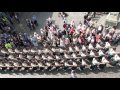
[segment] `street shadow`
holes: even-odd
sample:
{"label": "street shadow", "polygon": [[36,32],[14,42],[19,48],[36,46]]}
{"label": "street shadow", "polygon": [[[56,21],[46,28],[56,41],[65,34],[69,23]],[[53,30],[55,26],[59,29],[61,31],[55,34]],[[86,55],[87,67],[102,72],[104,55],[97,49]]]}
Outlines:
{"label": "street shadow", "polygon": [[106,73],[112,72],[117,73],[119,73],[120,71],[120,67],[107,67],[109,68],[105,68],[103,72]]}
{"label": "street shadow", "polygon": [[118,22],[117,28],[119,31],[120,27],[120,22]]}
{"label": "street shadow", "polygon": [[[62,75],[69,74],[72,72],[70,70],[64,71],[62,70],[58,71],[54,70],[56,71],[50,71],[52,72],[47,71],[41,72],[43,71],[32,72],[20,71],[22,72],[17,71],[13,72],[7,71],[8,72],[0,71],[1,74],[5,74],[14,75],[14,74],[19,75],[29,75],[27,74],[32,75],[36,74],[41,75],[45,75],[43,74],[50,75],[54,75],[61,74]],[[92,73],[97,74],[98,74],[102,72],[105,73],[119,73],[120,71],[120,67],[116,66],[117,67],[107,67],[102,70],[98,70],[92,71],[90,69],[86,68],[86,69],[82,71],[76,70],[76,73],[81,75],[85,75],[83,74],[88,75]]]}
{"label": "street shadow", "polygon": [[100,72],[107,73],[119,73],[120,71],[120,67],[116,67],[118,66],[114,67],[107,67],[102,70],[98,70],[92,71],[90,69],[86,68],[86,69],[82,71],[78,71],[75,73],[80,74],[84,74],[89,75],[90,73],[99,74]]}
{"label": "street shadow", "polygon": [[[24,32],[32,34],[34,31],[39,32],[39,29],[44,27],[46,24],[46,19],[49,19],[47,18],[52,17],[53,13],[54,12],[20,12],[20,18],[19,16],[20,20],[20,24],[15,24],[15,27],[18,32]],[[31,30],[27,27],[26,20],[27,19],[32,19],[33,14],[34,15],[37,17],[38,25],[35,30]],[[22,25],[21,26],[21,24],[22,24]]]}

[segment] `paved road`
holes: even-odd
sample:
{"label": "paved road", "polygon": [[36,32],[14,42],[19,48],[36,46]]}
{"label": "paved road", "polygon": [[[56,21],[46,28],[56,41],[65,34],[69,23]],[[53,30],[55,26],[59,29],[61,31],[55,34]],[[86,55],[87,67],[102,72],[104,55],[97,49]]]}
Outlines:
{"label": "paved road", "polygon": [[[31,34],[34,32],[34,30],[32,31],[31,32],[27,26],[26,28],[26,24],[25,19],[29,19],[34,15],[38,16],[37,17],[38,22],[39,26],[37,27],[35,31],[37,31],[38,33],[41,27],[42,29],[44,27],[46,22],[45,22],[48,17],[50,16],[60,28],[61,30],[62,28],[62,26],[63,22],[61,18],[58,18],[58,12],[21,12],[20,18],[21,24],[19,24],[15,23],[16,29],[17,31],[22,32],[27,32]],[[82,21],[83,23],[83,14],[84,16],[85,12],[73,12],[75,13],[71,12],[67,12],[69,15],[67,18],[68,23],[70,23],[72,19],[73,20],[76,22],[77,25],[79,21]]]}
{"label": "paved road", "polygon": [[[49,72],[43,73],[39,72],[35,73],[0,73],[0,78],[70,78],[71,77],[70,72],[65,73],[65,72],[62,71],[58,73],[58,72],[47,73]],[[86,70],[83,72],[78,71],[76,75],[78,79],[79,78],[119,78],[120,76],[120,68],[118,67],[113,67],[109,68],[105,68],[105,69],[106,70],[93,72],[89,70]]]}
{"label": "paved road", "polygon": [[[60,27],[61,30],[62,28],[62,24],[63,22],[61,18],[58,18],[58,12],[21,12],[20,19],[21,20],[21,24],[16,24],[15,22],[16,29],[17,31],[22,32],[26,32],[32,34],[34,31],[30,31],[28,27],[26,27],[25,19],[27,18],[31,18],[34,15],[36,15],[38,20],[39,25],[36,29],[35,31],[38,32],[40,28],[44,27],[46,19],[50,16],[54,21],[55,19],[55,23]],[[0,73],[0,78],[70,78],[70,71],[69,73],[65,73],[63,72],[59,73],[53,72],[55,73],[31,73],[33,74],[28,73],[24,74],[26,73]],[[98,72],[95,73],[88,70],[87,70],[82,73],[83,72],[78,72],[77,77],[80,78],[119,78],[120,76],[120,71],[119,67],[115,67],[110,68],[106,68],[104,71]],[[74,20],[77,25],[79,23],[79,21],[83,22],[83,17],[85,13],[86,12],[67,12],[69,16],[67,18],[68,22],[70,23],[71,20]],[[104,24],[106,16],[102,16],[98,21],[98,25],[100,24]],[[118,46],[117,50],[120,51],[119,47]]]}

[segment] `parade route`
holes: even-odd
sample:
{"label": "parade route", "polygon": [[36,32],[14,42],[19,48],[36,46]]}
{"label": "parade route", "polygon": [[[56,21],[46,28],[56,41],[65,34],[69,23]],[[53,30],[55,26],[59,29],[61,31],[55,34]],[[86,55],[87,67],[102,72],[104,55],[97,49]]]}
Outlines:
{"label": "parade route", "polygon": [[[18,24],[15,23],[15,27],[18,33],[19,32],[24,32],[28,33],[32,35],[34,32],[38,32],[39,34],[39,30],[45,26],[46,20],[46,18],[47,20],[50,16],[54,22],[55,20],[55,24],[59,26],[60,29],[63,29],[63,23],[62,18],[58,17],[58,12],[21,12],[20,17],[20,22],[22,23]],[[71,77],[70,72],[64,73],[62,70],[60,73],[56,71],[57,72],[49,73],[50,72],[43,73],[39,72],[35,73],[21,73],[3,72],[0,73],[0,78],[69,78]],[[82,72],[78,71],[77,74],[77,78],[119,78],[120,76],[120,67],[109,67],[111,68],[106,68],[102,71],[99,71],[93,72],[89,70],[86,70]],[[83,19],[86,12],[65,12],[68,14],[67,21],[69,23],[73,20],[74,20],[76,25],[78,25],[80,21],[83,23]],[[37,30],[30,31],[28,27],[26,26],[26,22],[25,20],[30,18],[34,15],[36,15],[38,22],[39,26],[35,29]],[[99,17],[98,18],[97,24],[99,24],[97,25],[103,24],[104,26],[106,15],[104,15]],[[118,46],[116,50],[120,52],[120,46]],[[120,32],[120,30],[117,31]]]}

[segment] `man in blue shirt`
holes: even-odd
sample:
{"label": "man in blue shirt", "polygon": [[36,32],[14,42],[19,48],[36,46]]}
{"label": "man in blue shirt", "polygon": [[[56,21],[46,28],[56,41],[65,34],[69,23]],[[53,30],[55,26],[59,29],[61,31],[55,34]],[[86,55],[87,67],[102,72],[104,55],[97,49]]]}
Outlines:
{"label": "man in blue shirt", "polygon": [[34,15],[33,14],[32,20],[36,26],[38,26],[37,17]]}

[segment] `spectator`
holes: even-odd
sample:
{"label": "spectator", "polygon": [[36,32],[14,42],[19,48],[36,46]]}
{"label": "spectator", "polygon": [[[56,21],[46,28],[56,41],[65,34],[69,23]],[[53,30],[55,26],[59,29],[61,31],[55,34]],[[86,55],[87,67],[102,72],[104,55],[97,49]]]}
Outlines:
{"label": "spectator", "polygon": [[73,69],[71,72],[71,78],[77,78],[76,74],[75,76],[75,71]]}
{"label": "spectator", "polygon": [[12,48],[12,44],[10,43],[6,43],[5,46],[6,49],[11,49]]}
{"label": "spectator", "polygon": [[34,15],[33,14],[32,20],[36,26],[38,26],[37,17]]}
{"label": "spectator", "polygon": [[38,47],[38,42],[36,37],[31,37],[31,41],[34,46],[37,47]]}
{"label": "spectator", "polygon": [[19,18],[16,12],[14,15],[14,17],[19,24],[20,22]]}

